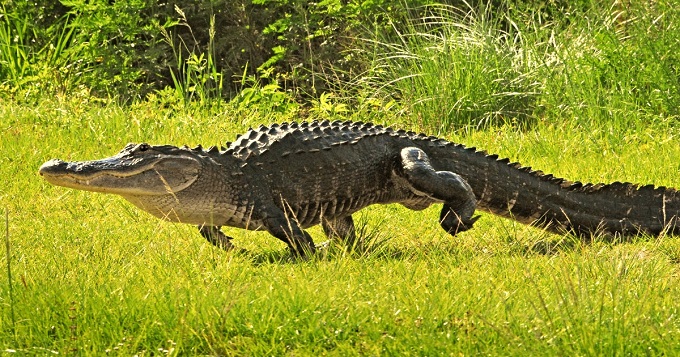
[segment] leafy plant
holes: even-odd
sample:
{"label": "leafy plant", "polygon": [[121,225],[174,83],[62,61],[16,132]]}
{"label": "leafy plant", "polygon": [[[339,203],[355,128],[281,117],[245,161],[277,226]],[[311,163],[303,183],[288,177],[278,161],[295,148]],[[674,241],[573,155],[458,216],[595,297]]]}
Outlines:
{"label": "leafy plant", "polygon": [[239,93],[229,102],[241,110],[258,108],[263,111],[269,113],[291,113],[296,112],[299,106],[290,93],[283,91],[276,81],[271,81],[270,83],[263,85],[253,76],[247,76],[245,71],[240,83],[242,88]]}
{"label": "leafy plant", "polygon": [[[214,15],[210,20],[210,37],[207,52],[201,52],[195,47],[190,49],[185,41],[180,37],[171,35],[167,28],[182,26],[186,27],[193,36],[185,14],[178,6],[174,8],[181,18],[178,22],[168,24],[160,29],[167,44],[171,47],[176,63],[174,67],[169,68],[176,96],[181,99],[184,104],[197,100],[199,104],[205,104],[213,100],[222,98],[223,86],[223,75],[217,68],[214,50],[215,22]],[[184,58],[184,53],[188,53],[188,58]],[[197,42],[194,37],[193,43]]]}

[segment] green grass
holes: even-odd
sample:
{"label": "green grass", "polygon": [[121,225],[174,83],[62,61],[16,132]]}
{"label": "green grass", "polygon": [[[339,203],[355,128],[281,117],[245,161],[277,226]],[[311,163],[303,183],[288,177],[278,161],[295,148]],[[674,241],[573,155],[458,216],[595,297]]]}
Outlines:
{"label": "green grass", "polygon": [[479,128],[508,124],[527,127],[544,120],[557,121],[564,119],[586,126],[615,125],[617,130],[654,123],[665,117],[680,115],[680,89],[676,64],[680,59],[675,49],[680,33],[679,11],[676,1],[660,1],[652,9],[643,4],[632,3],[623,8],[599,2],[582,1],[590,7],[583,9],[577,4],[561,9],[559,15],[546,16],[545,9],[535,10],[526,5],[516,4],[505,12],[493,7],[459,8],[441,5],[422,8],[423,17],[394,25],[393,33],[377,32],[363,42],[363,47],[356,52],[371,64],[367,70],[350,81],[348,90],[355,96],[354,88],[361,88],[359,95],[382,101],[398,100],[409,123],[432,132],[445,132],[466,127]]}
{"label": "green grass", "polygon": [[[554,235],[486,214],[472,230],[451,238],[438,227],[436,207],[417,213],[395,205],[371,207],[355,215],[361,232],[375,245],[351,255],[336,246],[307,262],[292,261],[283,243],[265,233],[226,229],[243,252],[222,252],[206,242],[192,226],[159,221],[117,197],[50,186],[37,175],[37,168],[48,159],[83,160],[113,155],[129,142],[220,145],[252,126],[280,121],[323,118],[373,121],[440,135],[448,139],[484,149],[562,177],[591,182],[626,181],[680,187],[678,94],[675,45],[680,35],[676,4],[659,1],[644,11],[632,5],[624,15],[609,7],[565,10],[564,20],[529,11],[524,18],[507,10],[515,30],[498,30],[507,21],[461,12],[436,18],[440,31],[428,33],[412,23],[390,44],[388,35],[372,42],[375,56],[366,75],[353,81],[359,87],[323,95],[310,106],[296,102],[274,83],[247,88],[230,103],[186,102],[185,91],[162,90],[143,101],[125,106],[75,93],[28,103],[0,99],[0,218],[8,214],[10,255],[0,254],[0,266],[11,268],[11,278],[0,273],[0,352],[8,354],[147,355],[556,355],[677,355],[680,351],[679,271],[680,241],[674,237],[637,237],[622,242],[596,237],[588,244],[570,236]],[[309,230],[316,242],[325,240],[319,227]],[[342,99],[356,92],[356,102]]]}
{"label": "green grass", "polygon": [[[129,141],[210,145],[224,142],[249,125],[286,119],[224,105],[221,112],[194,111],[174,112],[144,104],[129,108],[48,101],[35,108],[7,104],[0,107],[4,137],[0,145],[2,182],[0,208],[8,211],[14,301],[9,300],[7,280],[0,281],[0,348],[30,354],[76,351],[81,354],[136,354],[283,355],[474,354],[511,355],[674,354],[680,341],[680,319],[675,297],[680,293],[677,264],[680,260],[680,242],[673,238],[638,238],[624,244],[601,241],[585,244],[572,237],[555,236],[486,214],[473,231],[451,238],[438,228],[436,209],[413,213],[399,206],[371,207],[358,215],[366,231],[385,244],[361,256],[344,254],[338,248],[309,262],[292,262],[283,244],[264,233],[228,230],[245,253],[219,251],[204,241],[193,226],[158,221],[117,197],[52,187],[35,173],[40,164],[53,156],[76,161],[111,155]],[[524,132],[511,129],[483,131],[449,138],[477,145],[560,175],[598,181],[629,180],[680,186],[677,176],[677,129],[650,130],[624,146],[612,147],[601,135],[546,125]],[[309,230],[317,241],[325,240],[319,228]],[[10,309],[14,309],[17,323],[11,324]]]}

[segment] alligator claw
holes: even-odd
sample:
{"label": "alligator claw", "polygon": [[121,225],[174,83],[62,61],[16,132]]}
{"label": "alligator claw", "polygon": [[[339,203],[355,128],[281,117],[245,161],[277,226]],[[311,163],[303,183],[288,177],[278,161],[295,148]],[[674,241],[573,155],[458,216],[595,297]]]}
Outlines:
{"label": "alligator claw", "polygon": [[226,235],[220,231],[220,226],[204,226],[206,225],[198,227],[201,235],[205,238],[212,244],[217,247],[227,251],[234,249],[234,246],[231,242],[232,238]]}
{"label": "alligator claw", "polygon": [[469,217],[471,218],[463,219],[454,210],[450,210],[447,212],[442,211],[442,216],[440,222],[441,226],[450,234],[454,236],[459,233],[466,231],[472,228],[475,222],[482,216],[478,215]]}

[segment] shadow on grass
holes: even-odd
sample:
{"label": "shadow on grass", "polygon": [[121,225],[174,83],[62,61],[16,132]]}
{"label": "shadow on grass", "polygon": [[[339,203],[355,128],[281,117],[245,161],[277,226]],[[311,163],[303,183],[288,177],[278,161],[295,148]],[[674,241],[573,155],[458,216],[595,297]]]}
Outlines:
{"label": "shadow on grass", "polygon": [[356,224],[357,237],[353,242],[334,240],[317,244],[317,253],[306,259],[295,257],[288,249],[255,251],[238,250],[235,253],[251,261],[254,266],[269,264],[297,264],[307,262],[329,261],[346,258],[360,260],[406,260],[448,256],[504,255],[525,257],[538,256],[554,256],[573,253],[598,244],[615,245],[654,241],[664,238],[644,234],[631,236],[596,234],[588,236],[582,236],[572,233],[556,234],[545,231],[537,227],[528,234],[506,231],[505,237],[496,240],[487,245],[483,242],[469,244],[463,243],[455,237],[431,242],[406,246],[399,246],[390,243],[392,237],[385,235],[381,229],[382,221],[368,225],[364,219]]}
{"label": "shadow on grass", "polygon": [[338,259],[347,258],[361,260],[403,260],[408,259],[417,255],[412,249],[407,249],[386,245],[378,249],[372,248],[364,249],[360,251],[351,249],[339,242],[331,242],[328,246],[318,250],[316,254],[311,257],[306,259],[295,257],[289,250],[285,249],[274,251],[260,251],[256,252],[248,251],[238,251],[237,254],[246,258],[255,266],[271,264],[298,264],[308,262],[330,261]]}
{"label": "shadow on grass", "polygon": [[599,233],[587,235],[581,235],[573,233],[557,234],[544,231],[539,234],[539,239],[530,241],[519,241],[515,237],[507,236],[506,242],[514,253],[518,253],[522,256],[540,255],[547,256],[553,256],[566,253],[570,253],[599,244],[604,244],[609,246],[653,241],[663,239],[663,235],[658,237],[646,234],[642,234],[625,236],[617,234],[607,234]]}
{"label": "shadow on grass", "polygon": [[313,256],[306,259],[296,257],[287,249],[272,251],[257,251],[237,250],[235,253],[248,259],[256,266],[266,264],[296,264],[307,261],[328,261],[342,258],[379,260],[384,259],[390,260],[395,259],[399,260],[407,258],[415,254],[412,249],[406,249],[393,246],[388,243],[392,239],[381,232],[381,228],[383,221],[369,225],[366,219],[360,219],[355,223],[356,227],[356,239],[349,241],[331,240],[317,245],[317,252]]}

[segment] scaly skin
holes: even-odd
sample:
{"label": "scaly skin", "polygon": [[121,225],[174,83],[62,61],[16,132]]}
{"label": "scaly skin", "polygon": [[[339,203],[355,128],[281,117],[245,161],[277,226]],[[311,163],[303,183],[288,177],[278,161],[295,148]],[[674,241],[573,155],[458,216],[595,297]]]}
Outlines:
{"label": "scaly skin", "polygon": [[40,175],[53,184],[85,190],[118,194],[142,209],[162,219],[198,225],[202,235],[212,243],[227,249],[231,248],[230,239],[219,230],[221,226],[267,231],[288,244],[293,254],[304,255],[315,251],[314,243],[304,229],[321,223],[328,238],[354,239],[353,213],[371,204],[399,203],[417,211],[435,203],[443,203],[440,225],[452,235],[471,228],[477,217],[473,216],[476,208],[559,233],[572,232],[581,235],[600,233],[622,235],[680,233],[676,220],[680,213],[680,196],[675,189],[619,183],[594,185],[568,182],[470,148],[441,139],[369,124],[325,121],[308,123],[286,123],[251,129],[224,150],[138,144],[129,144],[115,156],[101,160],[80,162],[47,161],[40,169]]}

